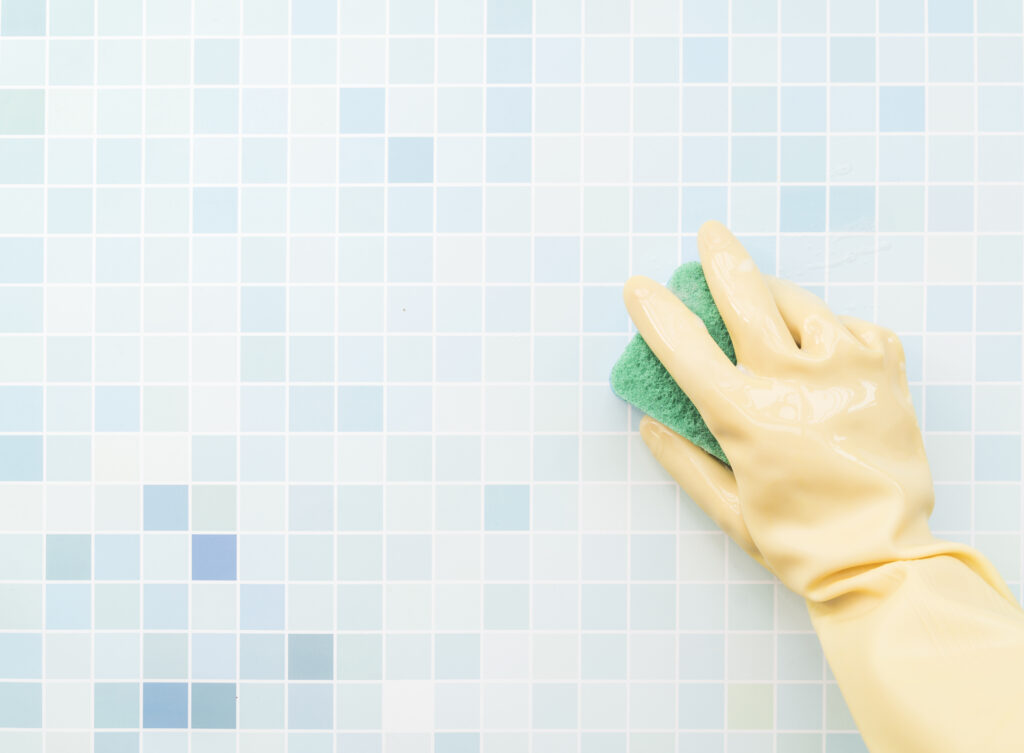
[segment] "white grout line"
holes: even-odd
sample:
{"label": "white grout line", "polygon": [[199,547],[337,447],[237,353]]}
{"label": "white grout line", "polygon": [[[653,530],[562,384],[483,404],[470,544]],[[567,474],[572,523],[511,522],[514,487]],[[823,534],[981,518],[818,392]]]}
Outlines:
{"label": "white grout line", "polygon": [[[43,173],[43,288],[42,292],[43,314],[43,380],[45,384],[49,378],[48,347],[48,324],[47,310],[49,303],[49,235],[47,231],[49,220],[49,155],[50,147],[44,138],[49,121],[50,45],[50,9],[48,3],[45,11],[44,66],[44,93]],[[42,530],[41,549],[42,553],[40,634],[41,648],[41,744],[45,745],[45,736],[47,728],[47,691],[49,670],[47,652],[47,593],[48,587],[46,567],[49,527],[47,512],[49,504],[48,485],[46,481],[49,470],[47,460],[49,441],[45,435],[42,439]],[[47,398],[44,393],[43,431],[46,431],[46,408]],[[90,335],[90,354],[94,352],[95,335]],[[90,488],[90,503],[94,508],[92,491]],[[92,359],[92,376],[94,376],[95,358]],[[90,431],[95,426],[94,418],[90,423]],[[94,652],[94,637],[89,643]],[[90,562],[90,578],[94,576]],[[94,587],[90,587],[90,596],[94,591]],[[95,164],[95,140],[93,152]],[[94,535],[89,540],[94,542]]]}
{"label": "white grout line", "polygon": [[[719,532],[718,537],[723,541],[724,559],[723,587],[724,591],[723,602],[724,607],[723,622],[724,665],[723,670],[723,752],[729,753],[730,730],[729,721],[730,680],[729,669],[730,654],[729,649],[731,628],[730,609],[731,586],[733,582],[730,570],[730,555],[729,540],[725,532]],[[727,159],[726,163],[727,199],[725,225],[731,228],[733,216],[733,192],[732,175],[734,160],[733,148],[735,137],[733,129],[733,120],[734,114],[733,101],[735,90],[733,83],[732,39],[727,37],[727,124],[726,129]],[[731,27],[733,15],[732,0],[727,0],[727,30]]]}
{"label": "white grout line", "polygon": [[[487,162],[486,137],[481,140],[481,172],[479,177],[481,194],[480,233],[480,265],[481,345],[479,406],[480,410],[480,429],[482,440],[480,467],[482,483],[487,481],[486,468],[487,457],[486,446],[486,416],[487,348],[488,338],[486,334],[487,302],[486,242],[487,190],[486,176]],[[485,646],[485,593],[484,562],[485,558],[484,535],[486,528],[486,486],[481,485],[479,500],[480,529],[477,550],[477,591],[479,613],[481,688],[478,703],[478,710],[481,728],[485,727],[484,722],[487,707],[482,678]],[[481,68],[485,82],[483,86],[482,115],[483,128],[486,133],[486,118],[489,90],[486,85],[488,3],[484,2],[482,10],[481,49]]]}
{"label": "white grout line", "polygon": [[[832,117],[831,54],[832,46],[831,23],[831,2],[825,6],[825,46],[826,50],[825,71],[826,120],[825,127],[825,161],[824,190],[825,194],[824,225],[826,232],[823,239],[824,253],[823,282],[822,299],[829,303],[830,263],[829,249],[831,235],[830,210],[831,202],[832,142]],[[829,667],[827,659],[822,659],[822,668],[821,705],[822,709],[821,730],[821,752],[826,753],[828,736],[828,682]],[[875,98],[878,98],[876,82]]]}
{"label": "white grout line", "polygon": [[[674,605],[672,672],[673,686],[673,751],[681,750],[680,722],[679,717],[681,679],[680,674],[681,655],[679,626],[681,613],[678,582],[684,538],[681,529],[680,509],[683,502],[683,494],[679,485],[672,486],[673,519],[673,541],[675,548],[672,585]],[[678,49],[677,72],[680,90],[678,114],[679,126],[676,142],[678,150],[675,181],[676,191],[675,200],[679,209],[677,213],[676,228],[679,249],[676,262],[682,262],[684,238],[681,203],[684,184],[684,131],[682,87],[685,79],[683,23],[683,10],[681,4],[677,6],[678,18],[677,35],[679,40]],[[633,452],[631,446],[628,457],[630,473],[627,478],[630,485],[630,496],[632,499],[632,487],[637,485],[632,473]],[[626,413],[630,428],[635,409],[628,406]],[[634,274],[632,252],[629,259],[629,274]],[[630,328],[631,334],[637,330],[631,323]],[[724,661],[722,667],[724,674]]]}
{"label": "white grout line", "polygon": [[[584,272],[586,217],[586,190],[587,186],[586,163],[587,150],[586,119],[588,82],[587,69],[587,0],[579,0],[580,16],[579,26],[580,54],[579,86],[580,108],[578,140],[578,229],[581,234],[580,247],[581,260],[577,299],[579,325],[582,330],[583,320]],[[583,743],[582,680],[584,624],[583,617],[584,581],[583,553],[584,545],[584,526],[582,486],[577,475],[576,492],[576,554],[577,558],[576,651],[576,750],[582,749]],[[582,352],[577,367],[577,384],[575,393],[576,409],[576,433],[577,439],[576,458],[577,468],[582,470],[582,413],[583,405],[581,385],[584,381]]]}
{"label": "white grout line", "polygon": [[331,617],[333,629],[332,642],[332,753],[339,753],[339,698],[343,680],[339,671],[342,649],[339,619],[340,603],[339,593],[342,579],[339,571],[341,540],[341,524],[339,512],[341,500],[341,489],[338,468],[340,402],[339,398],[340,372],[339,345],[341,333],[338,326],[340,304],[340,214],[338,210],[342,183],[340,160],[341,154],[340,99],[341,44],[342,11],[340,5],[336,15],[335,67],[336,91],[334,108],[338,118],[337,131],[334,137],[334,182],[333,195],[334,219],[331,249],[333,274],[331,279],[332,309],[331,341],[332,361],[331,405],[333,412],[332,420],[331,457],[332,485],[330,498],[332,526],[331,536],[333,561],[330,586],[334,608]]}
{"label": "white grout line", "polygon": [[[243,707],[242,688],[241,643],[245,634],[242,630],[242,585],[243,581],[242,564],[243,543],[241,465],[242,407],[243,374],[242,327],[242,236],[243,140],[241,132],[242,102],[242,83],[244,74],[245,2],[239,3],[239,28],[236,93],[238,98],[238,113],[239,125],[235,152],[237,192],[235,220],[236,225],[235,252],[236,265],[235,274],[235,323],[237,331],[235,342],[235,377],[237,381],[234,387],[235,419],[235,481],[228,487],[234,489],[235,512],[236,567],[235,597],[236,601],[235,624],[235,682],[236,694],[234,739],[236,752],[241,748],[242,713]],[[188,501],[192,502],[194,486],[190,484]],[[192,429],[192,409],[190,404],[189,413],[189,428]],[[190,450],[189,455],[190,472],[188,480],[192,480]],[[195,340],[190,327],[190,342]],[[191,526],[192,518],[190,509],[189,520]],[[193,64],[193,79],[195,79],[195,68]],[[283,703],[287,704],[286,691]]]}
{"label": "white grout line", "polygon": [[[976,273],[977,259],[977,238],[973,237],[970,248],[971,258],[970,272],[971,290],[971,305],[970,314],[971,320],[970,383],[969,387],[970,399],[970,430],[973,446],[976,426],[975,407],[977,376],[976,356],[977,352],[977,277]],[[977,230],[979,213],[978,192],[978,108],[977,104],[978,62],[978,45],[976,33],[978,26],[978,10],[977,3],[972,3],[972,22],[974,34],[972,34],[972,54],[975,103],[973,108],[974,130],[972,141],[973,178],[971,224],[972,229]],[[970,521],[969,544],[974,547],[976,541],[975,533],[976,483],[975,485],[977,461],[975,446],[969,449],[971,461],[970,486]],[[927,145],[930,128],[928,121],[928,84],[925,88],[925,139]],[[930,150],[926,147],[926,171],[930,168]],[[927,397],[923,395],[922,404],[927,407]],[[928,49],[927,37],[924,48]],[[928,324],[926,319],[924,325],[927,330]],[[922,391],[926,391],[926,387],[922,384]],[[927,213],[927,195],[925,212]],[[926,285],[930,283],[926,278]]]}
{"label": "white grout line", "polygon": [[[635,88],[631,85],[629,89],[627,189],[627,242],[628,264],[632,269],[634,252],[633,233],[635,226],[635,216],[634,212],[635,190],[634,182],[635,174]],[[631,642],[632,630],[632,586],[628,581],[625,587],[625,628],[624,632],[625,648],[625,675],[624,682],[626,694],[625,725],[628,746],[628,736],[632,730],[632,682],[630,682],[633,658]],[[626,580],[631,582],[632,570],[632,486],[628,483],[632,475],[632,460],[627,443],[625,512],[626,518]],[[627,80],[632,84],[636,77],[635,58],[634,13],[629,12],[629,33],[627,71]],[[587,388],[582,383],[582,370],[583,356],[581,351],[580,357],[581,369],[581,384],[579,388],[581,399],[579,414],[580,434],[578,441],[581,451],[581,461],[579,467],[579,475],[582,482],[584,471],[582,448],[586,437],[583,426],[583,398]],[[579,319],[581,350],[584,334],[583,306],[581,289]],[[580,663],[581,678],[584,666]],[[582,698],[578,702],[582,709]]]}
{"label": "white grout line", "polygon": [[[779,276],[782,241],[781,218],[782,194],[782,171],[783,167],[782,152],[782,91],[783,81],[782,48],[783,44],[782,25],[782,10],[781,3],[776,6],[776,78],[778,82],[776,101],[776,156],[775,168],[776,174],[775,199],[776,203],[775,226],[775,266],[772,271],[774,275]],[[778,696],[779,674],[779,590],[782,586],[776,577],[773,585],[772,628],[772,673],[773,695],[772,724],[772,753],[778,751],[778,721],[779,709]],[[821,713],[824,719],[824,703]]]}
{"label": "white grout line", "polygon": [[[389,629],[388,586],[388,542],[390,535],[387,513],[390,487],[389,472],[388,441],[392,434],[389,425],[389,352],[392,340],[387,313],[387,298],[385,293],[385,320],[383,328],[382,400],[381,430],[378,447],[381,454],[381,474],[382,502],[381,525],[381,566],[382,570],[380,639],[381,645],[381,677],[382,747],[387,745],[383,730],[383,717],[388,712],[384,707],[384,690],[388,678],[387,639],[394,632]],[[391,64],[391,14],[390,3],[386,2],[384,6],[385,37],[384,79],[383,170],[383,236],[381,245],[384,253],[384,278],[387,279],[387,241],[391,234],[388,229],[391,215],[389,198],[390,186],[389,174],[390,164],[390,126],[392,89],[390,84]]]}
{"label": "white grout line", "polygon": [[[534,381],[536,358],[536,286],[536,182],[535,178],[536,146],[536,112],[537,108],[536,63],[537,46],[536,35],[536,13],[531,11],[531,29],[533,37],[530,43],[531,66],[530,87],[530,132],[528,138],[530,154],[530,237],[529,241],[530,269],[530,296],[529,383],[528,390],[529,412],[529,473],[527,523],[528,569],[528,613],[530,636],[528,651],[528,727],[534,729],[535,643],[534,606],[535,602],[534,537],[531,532],[534,526],[534,515],[536,495],[533,481],[535,474],[536,398]],[[528,753],[533,753],[535,735],[530,735],[528,743]],[[486,421],[481,427],[483,432],[487,431]],[[482,525],[486,532],[486,521],[482,518]],[[486,149],[483,163],[486,167]]]}
{"label": "white grout line", "polygon": [[[192,730],[193,720],[192,706],[193,690],[193,660],[195,656],[193,626],[195,618],[193,572],[193,532],[194,524],[191,506],[193,497],[191,452],[188,453],[188,476],[186,480],[187,552],[186,566],[189,579],[186,608],[187,652],[186,662],[187,682],[186,689],[187,751],[192,751],[195,734]],[[193,363],[192,312],[192,241],[188,245],[188,300],[187,371],[185,378],[190,381]],[[195,182],[194,166],[195,129],[194,95],[189,97],[189,177]],[[195,235],[195,187],[188,188],[188,225],[191,237]],[[142,328],[145,333],[145,293],[146,289],[145,252],[144,247],[141,251],[140,268],[142,276]],[[193,81],[195,77],[195,44],[193,40],[189,45],[189,73]],[[191,36],[195,37],[196,21],[196,3],[191,3],[189,21]],[[143,86],[143,122],[146,123],[145,102],[146,90]],[[192,390],[188,389],[188,403],[190,414],[192,406]],[[240,188],[236,206],[241,206]],[[140,378],[145,382],[147,375],[143,372]],[[143,340],[147,342],[148,338],[144,333]],[[188,423],[191,427],[191,415]]]}

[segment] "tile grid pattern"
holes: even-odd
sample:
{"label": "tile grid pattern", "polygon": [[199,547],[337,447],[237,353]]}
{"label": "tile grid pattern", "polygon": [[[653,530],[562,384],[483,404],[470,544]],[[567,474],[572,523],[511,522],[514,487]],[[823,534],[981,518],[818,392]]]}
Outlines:
{"label": "tile grid pattern", "polygon": [[665,278],[680,260],[694,258],[693,231],[705,216],[727,217],[763,266],[822,292],[836,309],[879,320],[900,332],[937,482],[936,530],[980,546],[1020,592],[1021,240],[1024,185],[1020,7],[998,0],[853,4],[814,2],[474,2],[254,0],[189,4],[4,0],[0,12],[0,558],[0,739],[9,751],[478,751],[541,750],[862,751],[799,604],[730,546],[649,461],[629,413],[608,394],[604,375],[628,336],[617,287],[629,271]]}

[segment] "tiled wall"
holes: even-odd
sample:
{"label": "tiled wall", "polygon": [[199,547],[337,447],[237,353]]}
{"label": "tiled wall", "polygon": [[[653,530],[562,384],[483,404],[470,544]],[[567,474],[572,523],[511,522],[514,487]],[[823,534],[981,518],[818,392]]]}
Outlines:
{"label": "tiled wall", "polygon": [[900,332],[936,482],[935,531],[982,548],[1019,593],[1022,572],[1020,471],[1024,104],[1021,2],[1010,0],[394,0],[1,0],[0,5],[0,749],[6,753],[502,753],[527,752],[850,753],[864,750],[799,601],[726,540],[651,460],[634,430],[637,418],[608,391],[607,371],[631,334],[619,287],[632,272],[665,279],[679,262],[695,258],[695,228],[708,217],[729,221],[762,267],[821,292],[835,309],[878,321]]}

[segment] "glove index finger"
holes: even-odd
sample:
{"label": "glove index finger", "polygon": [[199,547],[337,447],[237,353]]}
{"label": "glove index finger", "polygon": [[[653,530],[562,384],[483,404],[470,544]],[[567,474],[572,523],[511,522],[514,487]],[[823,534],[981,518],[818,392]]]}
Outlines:
{"label": "glove index finger", "polygon": [[698,232],[698,248],[707,283],[732,340],[739,363],[752,367],[796,351],[796,344],[776,305],[775,300],[756,264],[740,242],[724,225],[714,220],[703,223]]}
{"label": "glove index finger", "polygon": [[690,397],[714,433],[714,422],[721,419],[728,408],[728,402],[722,398],[722,389],[737,385],[744,377],[709,334],[702,320],[665,287],[647,277],[638,275],[629,279],[624,288],[624,300],[630,316],[645,341],[684,392]]}

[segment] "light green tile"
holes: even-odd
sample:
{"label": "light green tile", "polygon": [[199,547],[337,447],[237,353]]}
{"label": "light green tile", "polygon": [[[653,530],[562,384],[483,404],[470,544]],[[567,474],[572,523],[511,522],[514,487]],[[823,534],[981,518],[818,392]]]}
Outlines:
{"label": "light green tile", "polygon": [[162,680],[183,679],[187,677],[188,656],[187,639],[186,634],[158,634],[145,634],[143,644],[143,666],[144,678],[152,680]]}
{"label": "light green tile", "polygon": [[244,683],[239,686],[239,727],[243,729],[282,729],[284,725],[284,714],[285,702],[284,685],[280,683],[266,684]]}
{"label": "light green tile", "polygon": [[769,684],[729,684],[728,689],[728,729],[770,729],[773,725],[773,686]]}
{"label": "light green tile", "polygon": [[4,604],[4,609],[0,610],[0,629],[40,629],[42,625],[42,596],[43,590],[41,584],[0,584],[0,604]]}
{"label": "light green tile", "polygon": [[43,90],[26,89],[22,90],[7,89],[0,91],[0,134],[42,134],[44,130],[45,115],[44,98]]}
{"label": "light green tile", "polygon": [[140,586],[136,584],[95,584],[95,628],[99,630],[110,629],[138,629],[140,620]]}
{"label": "light green tile", "polygon": [[237,527],[237,514],[236,491],[234,486],[210,485],[197,485],[192,487],[192,530],[197,531],[235,531]]}
{"label": "light green tile", "polygon": [[827,730],[853,730],[857,728],[837,684],[829,684],[826,689],[826,700],[825,721]]}
{"label": "light green tile", "polygon": [[33,580],[42,579],[43,571],[43,539],[41,535],[35,534],[6,534],[0,536],[0,579],[7,580]]}

